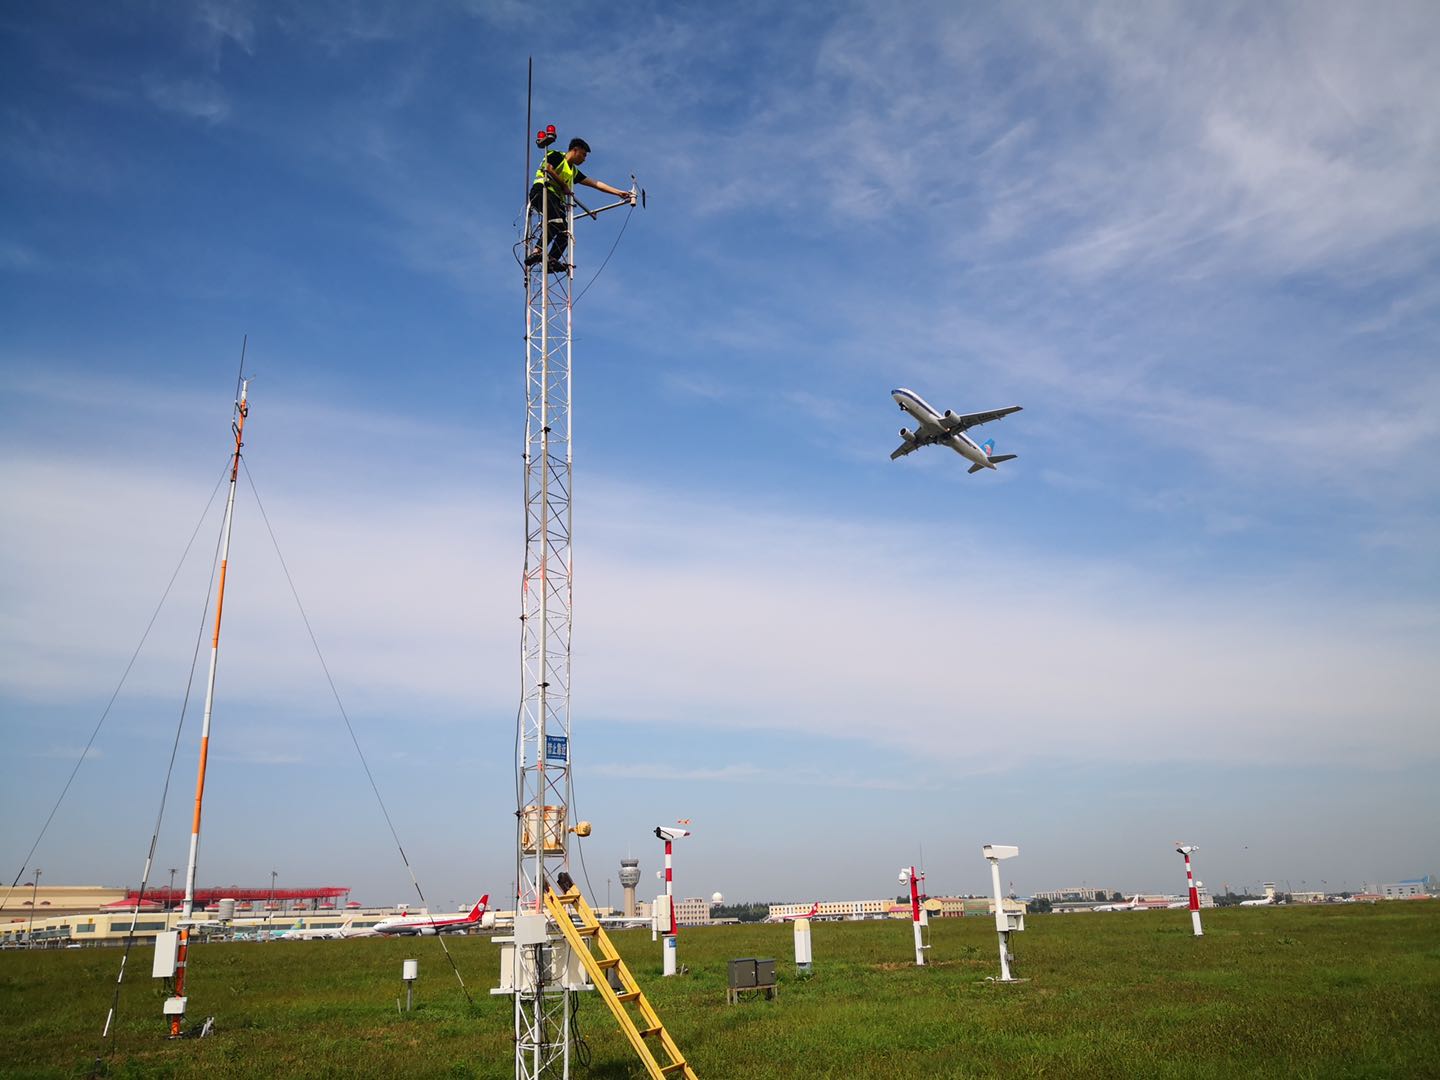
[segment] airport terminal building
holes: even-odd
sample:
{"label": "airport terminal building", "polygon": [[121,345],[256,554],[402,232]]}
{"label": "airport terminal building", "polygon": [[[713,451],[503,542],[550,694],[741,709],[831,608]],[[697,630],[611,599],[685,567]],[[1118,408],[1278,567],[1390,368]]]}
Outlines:
{"label": "airport terminal building", "polygon": [[[143,898],[134,890],[116,887],[47,885],[30,881],[0,895],[0,947],[29,943],[51,946],[116,942],[131,934],[146,938],[175,927],[181,917],[182,892],[165,887],[147,890]],[[336,929],[348,920],[355,929],[364,929],[397,912],[390,908],[367,908],[345,899],[350,891],[342,885],[280,889],[232,885],[196,889],[195,919],[215,919],[222,899],[234,901],[234,916],[228,931],[237,935],[276,936],[291,928]]]}

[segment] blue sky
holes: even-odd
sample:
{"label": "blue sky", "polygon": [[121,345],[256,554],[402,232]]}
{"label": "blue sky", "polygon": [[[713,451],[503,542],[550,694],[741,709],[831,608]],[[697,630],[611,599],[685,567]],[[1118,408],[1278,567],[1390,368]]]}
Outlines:
{"label": "blue sky", "polygon": [[[241,335],[254,377],[246,463],[422,884],[437,903],[508,889],[521,554],[522,292],[511,250],[524,189],[525,57],[536,54],[535,122],[588,138],[592,176],[650,192],[576,313],[575,744],[578,811],[597,825],[584,853],[594,894],[629,849],[655,870],[654,823],[692,817],[696,835],[676,854],[679,891],[747,898],[867,897],[895,890],[895,868],[924,858],[935,892],[986,888],[982,842],[1019,843],[1015,887],[1181,888],[1174,839],[1201,844],[1196,872],[1211,885],[1389,880],[1437,870],[1437,610],[1440,250],[1440,17],[1430,5],[1146,5],[837,5],[778,14],[759,4],[554,5],[542,25],[529,4],[90,4],[0,15],[0,441],[4,486],[0,699],[5,877],[13,876],[126,664],[222,469]],[[406,900],[409,886],[312,653],[248,483],[241,486],[218,691],[201,881],[346,883],[371,902]],[[123,693],[36,858],[48,881],[136,882],[183,693],[219,516],[213,510]],[[938,449],[889,462],[902,418],[887,393],[902,384],[957,412],[1020,403],[1025,411],[983,431],[1019,460],[980,477]],[[158,862],[183,865],[199,710],[187,722]],[[579,231],[579,281],[587,281],[620,231],[621,212]]]}

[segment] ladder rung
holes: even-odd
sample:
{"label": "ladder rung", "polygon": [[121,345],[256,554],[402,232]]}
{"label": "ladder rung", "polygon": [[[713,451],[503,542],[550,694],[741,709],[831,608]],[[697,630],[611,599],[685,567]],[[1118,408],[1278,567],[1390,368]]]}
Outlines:
{"label": "ladder rung", "polygon": [[577,928],[577,933],[583,937],[592,937],[596,935],[600,932],[600,927],[596,926],[594,927],[582,926]]}
{"label": "ladder rung", "polygon": [[596,958],[597,966],[603,970],[618,966],[622,960],[617,956],[610,958]]}
{"label": "ladder rung", "polygon": [[638,1029],[639,1033],[642,1038],[648,1038],[661,1033],[664,1031],[663,1024],[651,1027]]}
{"label": "ladder rung", "polygon": [[678,1061],[661,1067],[661,1074],[673,1072],[677,1070],[685,1070],[688,1064],[682,1059]]}
{"label": "ladder rung", "polygon": [[623,1003],[633,1002],[643,996],[639,990],[617,993],[617,999]]}

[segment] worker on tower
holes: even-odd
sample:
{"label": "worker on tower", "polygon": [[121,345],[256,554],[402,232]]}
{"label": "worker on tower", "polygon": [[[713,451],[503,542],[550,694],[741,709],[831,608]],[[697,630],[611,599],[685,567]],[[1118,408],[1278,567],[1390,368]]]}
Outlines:
{"label": "worker on tower", "polygon": [[[622,190],[587,176],[577,167],[584,163],[590,151],[588,143],[579,137],[571,139],[567,151],[551,149],[543,157],[530,190],[529,206],[537,216],[544,217],[548,206],[550,250],[547,268],[551,273],[567,269],[563,259],[568,242],[566,218],[566,205],[576,182],[629,201],[633,206],[636,200],[635,192]],[[541,234],[537,225],[535,247],[527,254],[526,265],[531,266],[543,257]]]}

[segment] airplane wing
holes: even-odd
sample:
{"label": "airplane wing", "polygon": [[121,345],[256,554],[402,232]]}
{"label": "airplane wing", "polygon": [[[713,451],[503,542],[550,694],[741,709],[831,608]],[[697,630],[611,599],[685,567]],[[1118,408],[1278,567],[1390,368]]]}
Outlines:
{"label": "airplane wing", "polygon": [[914,451],[922,444],[917,440],[905,441],[895,450],[890,455],[890,460],[895,460],[908,454]]}
{"label": "airplane wing", "polygon": [[952,414],[942,417],[937,421],[949,432],[964,431],[1002,418],[1023,409],[1019,405],[995,410],[959,415]]}

